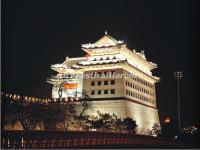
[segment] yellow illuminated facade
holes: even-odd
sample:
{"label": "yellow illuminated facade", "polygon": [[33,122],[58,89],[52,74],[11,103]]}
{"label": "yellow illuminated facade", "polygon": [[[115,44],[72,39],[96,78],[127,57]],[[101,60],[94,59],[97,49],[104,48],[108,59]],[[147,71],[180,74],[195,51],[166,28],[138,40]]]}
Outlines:
{"label": "yellow illuminated facade", "polygon": [[158,67],[156,64],[148,61],[145,56],[144,51],[138,52],[128,49],[126,45],[123,41],[118,41],[106,33],[105,35],[96,42],[87,44],[82,44],[82,49],[87,53],[84,57],[72,58],[66,57],[66,60],[61,64],[55,64],[50,67],[58,73],[58,74],[47,81],[53,85],[52,92],[52,98],[59,98],[59,89],[62,88],[62,98],[73,97],[82,97],[84,92],[84,94],[88,95],[88,102],[91,103],[91,109],[87,110],[86,114],[95,114],[99,111],[105,113],[115,114],[121,118],[130,117],[134,119],[138,125],[137,130],[138,133],[145,134],[151,129],[154,123],[160,124],[156,102],[156,95],[155,84],[159,81],[158,77],[152,75],[152,70]]}

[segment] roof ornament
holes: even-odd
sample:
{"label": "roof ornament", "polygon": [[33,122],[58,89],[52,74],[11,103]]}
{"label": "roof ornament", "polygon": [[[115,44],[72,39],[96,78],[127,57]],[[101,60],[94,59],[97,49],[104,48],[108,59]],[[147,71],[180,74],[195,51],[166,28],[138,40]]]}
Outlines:
{"label": "roof ornament", "polygon": [[140,56],[146,60],[145,53],[144,55],[144,50],[141,50]]}
{"label": "roof ornament", "polygon": [[105,31],[105,35],[109,34],[107,33],[109,32]]}

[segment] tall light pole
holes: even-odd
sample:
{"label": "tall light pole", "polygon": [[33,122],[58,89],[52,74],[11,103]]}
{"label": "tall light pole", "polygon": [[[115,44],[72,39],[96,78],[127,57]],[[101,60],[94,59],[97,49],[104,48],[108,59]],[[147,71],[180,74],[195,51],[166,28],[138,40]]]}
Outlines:
{"label": "tall light pole", "polygon": [[178,100],[178,127],[180,131],[181,127],[181,123],[180,108],[180,86],[179,88],[180,85],[179,84],[180,80],[183,76],[183,72],[181,71],[176,71],[178,72],[174,72],[174,76],[177,80],[177,86]]}

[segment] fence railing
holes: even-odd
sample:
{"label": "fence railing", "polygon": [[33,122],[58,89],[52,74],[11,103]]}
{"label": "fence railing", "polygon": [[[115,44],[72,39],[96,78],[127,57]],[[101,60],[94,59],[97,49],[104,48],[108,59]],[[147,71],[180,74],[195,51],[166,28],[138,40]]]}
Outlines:
{"label": "fence railing", "polygon": [[160,147],[158,148],[164,147],[162,148],[169,147],[174,147],[183,148],[183,145],[179,143],[173,142],[163,139],[156,138],[147,136],[122,134],[108,133],[85,132],[43,132],[37,133],[37,131],[35,132],[28,133],[22,132],[4,132],[2,137],[1,148],[7,149],[41,149],[62,148],[83,148],[100,147],[113,145],[117,147],[117,145],[136,146],[140,146],[142,147],[147,146]]}

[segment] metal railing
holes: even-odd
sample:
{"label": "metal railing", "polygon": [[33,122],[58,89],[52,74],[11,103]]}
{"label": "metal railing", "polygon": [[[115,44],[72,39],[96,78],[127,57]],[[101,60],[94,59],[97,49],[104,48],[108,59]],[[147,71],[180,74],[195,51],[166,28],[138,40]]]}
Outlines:
{"label": "metal railing", "polygon": [[[158,148],[173,147],[183,148],[183,144],[176,142],[172,142],[168,140],[146,136],[139,135],[119,134],[109,133],[87,132],[80,132],[76,131],[72,132],[44,132],[46,131],[40,132],[36,131],[34,132],[29,133],[19,132],[4,132],[2,138],[1,148],[6,149],[40,149],[63,148],[93,148],[107,146],[107,147],[112,146],[118,147],[116,146],[119,145],[130,146],[134,147],[135,146],[148,147],[148,146]],[[57,135],[59,136],[54,136]]]}

